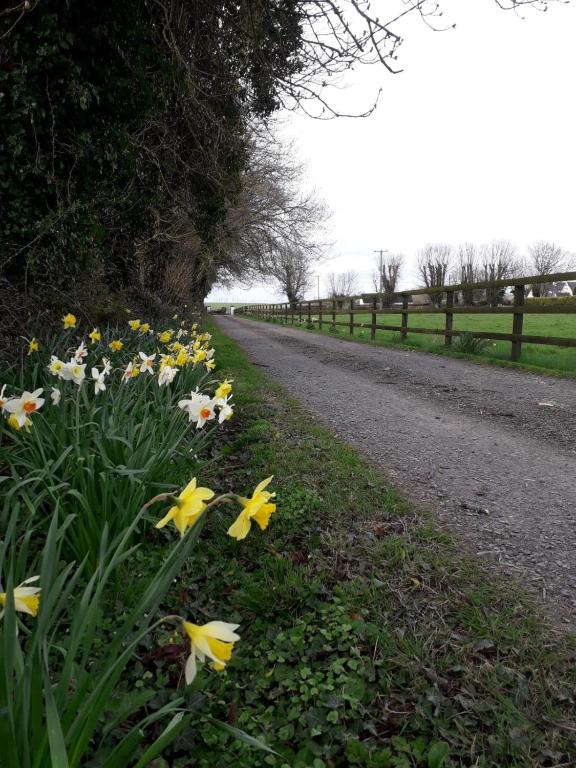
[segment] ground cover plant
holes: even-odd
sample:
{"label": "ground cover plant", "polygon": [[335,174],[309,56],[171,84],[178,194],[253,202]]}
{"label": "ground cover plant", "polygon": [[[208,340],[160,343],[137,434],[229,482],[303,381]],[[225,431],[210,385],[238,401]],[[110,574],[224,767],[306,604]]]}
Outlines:
{"label": "ground cover plant", "polygon": [[[27,339],[20,364],[3,369],[0,402],[0,720],[1,764],[13,767],[147,766],[197,721],[209,668],[224,670],[238,639],[239,621],[222,621],[221,611],[202,619],[205,610],[200,594],[190,604],[182,599],[181,575],[194,561],[196,544],[208,517],[225,506],[226,534],[242,543],[253,526],[265,529],[275,508],[270,477],[259,482],[251,494],[228,488],[219,494],[204,485],[215,430],[233,417],[232,382],[214,378],[215,358],[209,335],[174,316],[169,326],[156,331],[145,322],[131,318],[122,328],[79,328],[77,318],[69,313],[62,318],[63,331],[55,338]],[[175,673],[151,680],[141,660],[152,649],[171,658]],[[211,727],[228,727],[214,720]]]}
{"label": "ground cover plant", "polygon": [[233,342],[213,332],[227,377],[235,379],[235,398],[242,415],[226,434],[228,457],[221,459],[222,485],[250,484],[266,468],[275,473],[278,502],[282,510],[267,536],[240,550],[228,540],[225,594],[214,582],[220,567],[210,541],[202,553],[202,566],[187,573],[207,605],[250,618],[232,666],[236,674],[210,678],[211,713],[265,740],[278,754],[256,753],[206,722],[194,742],[195,765],[298,768],[348,766],[487,766],[571,766],[576,749],[575,698],[576,694],[575,638],[557,633],[520,588],[485,570],[463,553],[452,537],[438,530],[428,516],[413,509],[390,488],[381,474],[316,424],[311,416],[251,365]]}
{"label": "ground cover plant", "polygon": [[[377,330],[374,343],[386,345],[403,345],[417,350],[445,354],[458,354],[457,349],[449,350],[444,345],[444,335],[445,315],[440,313],[414,313],[409,314],[409,326],[407,340],[402,341],[399,332]],[[576,349],[524,343],[522,347],[521,361],[512,365],[567,375],[576,375]],[[555,336],[572,338],[576,337],[576,314],[525,314],[524,319],[524,333],[528,335]],[[471,332],[476,331],[492,331],[500,333],[511,333],[511,315],[463,314],[454,315],[454,330]],[[473,353],[475,359],[506,365],[510,364],[510,342],[489,340],[478,351]],[[354,336],[349,336],[347,325],[337,326],[341,337],[359,341],[370,342],[371,314],[357,313],[353,322],[363,324],[364,328],[354,328]],[[400,314],[378,314],[377,324],[400,325]],[[410,334],[410,326],[418,328],[438,328],[439,334]],[[328,311],[324,314],[322,333],[330,333],[331,315]],[[313,327],[309,329],[306,316],[300,327],[320,333],[317,314],[313,323]],[[336,319],[347,324],[348,318],[345,314]]]}

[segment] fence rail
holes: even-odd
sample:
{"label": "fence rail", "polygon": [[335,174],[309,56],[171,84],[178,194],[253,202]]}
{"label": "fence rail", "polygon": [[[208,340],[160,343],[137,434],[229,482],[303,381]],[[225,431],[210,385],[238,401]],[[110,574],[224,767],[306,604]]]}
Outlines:
{"label": "fence rail", "polygon": [[[421,288],[388,294],[369,293],[359,296],[287,303],[249,305],[235,309],[237,314],[252,315],[264,319],[277,319],[289,323],[317,320],[320,331],[325,324],[347,327],[351,336],[356,328],[367,328],[366,323],[355,323],[355,316],[361,314],[371,314],[370,333],[373,341],[377,330],[398,331],[403,341],[409,333],[444,335],[445,346],[451,346],[454,337],[469,333],[476,338],[511,341],[511,359],[515,361],[521,357],[522,343],[527,343],[568,347],[576,347],[576,338],[529,335],[523,333],[524,314],[576,314],[576,301],[570,303],[557,299],[558,304],[525,303],[527,288],[534,285],[576,281],[576,272],[564,272],[537,276],[517,277],[499,280]],[[453,317],[459,314],[512,314],[512,333],[484,331],[463,331],[453,329]],[[422,328],[409,325],[409,315],[426,313],[445,314],[444,328]],[[458,303],[458,299],[478,290],[486,291],[491,303],[480,305],[465,305]],[[499,292],[509,287],[513,288],[513,305],[503,306],[495,304]],[[416,306],[410,303],[411,296],[429,294],[436,306]],[[400,314],[400,325],[378,324],[378,315]],[[335,319],[343,316],[348,318],[344,321]]]}

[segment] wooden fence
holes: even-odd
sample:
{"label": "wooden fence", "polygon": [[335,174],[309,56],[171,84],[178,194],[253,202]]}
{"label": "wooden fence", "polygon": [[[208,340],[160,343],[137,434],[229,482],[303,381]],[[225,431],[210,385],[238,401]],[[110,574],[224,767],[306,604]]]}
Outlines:
{"label": "wooden fence", "polygon": [[[249,305],[235,309],[236,314],[252,315],[264,319],[275,319],[289,323],[317,320],[320,330],[326,325],[347,327],[351,336],[356,328],[365,328],[367,324],[355,322],[355,315],[371,314],[370,333],[373,341],[377,330],[398,331],[403,342],[409,333],[443,335],[447,346],[451,346],[453,338],[467,333],[476,338],[511,341],[511,360],[519,360],[523,343],[528,343],[566,347],[576,347],[576,338],[527,335],[523,333],[524,314],[576,314],[576,300],[571,304],[552,299],[550,304],[525,303],[526,295],[532,285],[576,281],[576,271],[536,276],[511,278],[500,280],[415,289],[386,295],[378,294],[365,294],[353,297],[286,303]],[[512,314],[512,333],[454,330],[453,325],[454,314]],[[480,290],[493,297],[508,287],[513,287],[513,303],[509,305],[465,305],[457,302],[459,298]],[[409,325],[409,316],[416,313],[440,313],[445,315],[444,328],[422,328]],[[377,319],[382,314],[400,314],[400,325],[378,324]],[[428,295],[436,305],[430,306],[416,306],[410,302],[410,298],[419,295]],[[347,320],[336,320],[342,316],[347,316]]]}

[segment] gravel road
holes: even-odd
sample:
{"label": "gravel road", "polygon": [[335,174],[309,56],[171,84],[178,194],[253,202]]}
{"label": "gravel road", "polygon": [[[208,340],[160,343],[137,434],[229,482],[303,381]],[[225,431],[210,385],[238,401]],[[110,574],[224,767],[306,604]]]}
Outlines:
{"label": "gravel road", "polygon": [[460,534],[474,552],[519,578],[530,590],[537,592],[554,618],[575,628],[576,616],[576,382],[404,350],[382,348],[311,334],[301,330],[229,317],[217,317],[218,327],[242,347],[252,361],[263,368],[321,422],[380,466],[393,483],[411,499],[432,509],[443,524]]}

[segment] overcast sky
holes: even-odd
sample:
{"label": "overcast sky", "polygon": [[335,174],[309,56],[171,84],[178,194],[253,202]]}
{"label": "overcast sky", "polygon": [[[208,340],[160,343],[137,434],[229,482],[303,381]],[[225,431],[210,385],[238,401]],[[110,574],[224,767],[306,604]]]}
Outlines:
{"label": "overcast sky", "polygon": [[[380,86],[383,90],[377,111],[370,118],[317,121],[292,112],[283,118],[282,133],[294,140],[301,159],[307,164],[307,183],[316,189],[333,213],[328,228],[332,258],[317,267],[320,275],[352,269],[360,273],[364,288],[368,289],[375,248],[404,252],[407,258],[401,287],[416,285],[415,252],[427,242],[483,242],[493,239],[510,239],[521,252],[535,239],[552,239],[568,250],[576,251],[576,218],[574,188],[576,184],[576,108],[575,104],[576,46],[576,4],[552,4],[545,14],[526,8],[521,17],[513,12],[499,10],[494,0],[442,0],[444,23],[456,22],[456,29],[434,33],[416,16],[402,25],[403,42],[398,63],[403,73],[391,76],[378,66],[360,68],[332,98],[347,111],[361,110],[370,104]],[[214,289],[210,299],[265,301],[284,300],[263,283],[246,291]],[[388,0],[373,0],[372,9],[389,5]]]}

